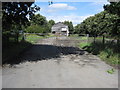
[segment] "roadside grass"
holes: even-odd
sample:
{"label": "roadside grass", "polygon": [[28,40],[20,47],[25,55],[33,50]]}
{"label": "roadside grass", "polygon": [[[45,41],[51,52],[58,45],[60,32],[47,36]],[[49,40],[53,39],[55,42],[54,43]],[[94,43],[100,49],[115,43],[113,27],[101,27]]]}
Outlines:
{"label": "roadside grass", "polygon": [[[98,40],[97,39],[95,43],[93,42],[89,42],[83,41],[79,43],[79,47],[89,52],[89,53],[93,53],[91,54],[99,56],[102,60],[111,65],[116,66],[120,65],[120,48],[119,50],[120,45],[118,45],[118,44],[114,42],[108,41],[104,44],[100,41]],[[97,38],[100,39],[102,38]]]}
{"label": "roadside grass", "polygon": [[90,46],[90,43],[84,42],[83,42],[79,44],[80,48],[82,48]]}

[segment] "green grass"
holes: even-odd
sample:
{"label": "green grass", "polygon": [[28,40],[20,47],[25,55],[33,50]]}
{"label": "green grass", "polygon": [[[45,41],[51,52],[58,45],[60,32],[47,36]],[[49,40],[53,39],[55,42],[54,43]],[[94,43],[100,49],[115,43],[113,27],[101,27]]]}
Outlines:
{"label": "green grass", "polygon": [[81,37],[82,40],[87,40],[89,38],[85,37]]}
{"label": "green grass", "polygon": [[87,46],[90,46],[90,43],[85,42],[81,42],[79,45],[80,48],[83,48]]}
{"label": "green grass", "polygon": [[27,35],[26,36],[26,41],[27,41],[33,44],[37,42],[38,40],[51,37],[54,37],[56,35],[50,34],[43,36],[38,35],[34,34],[29,34]]}
{"label": "green grass", "polygon": [[26,36],[26,41],[27,41],[33,44],[34,43],[35,43],[40,39],[42,39],[46,37],[44,36],[39,36],[35,34],[30,34]]}
{"label": "green grass", "polygon": [[113,68],[106,71],[110,74],[113,74],[115,71]]}
{"label": "green grass", "polygon": [[102,38],[98,38],[95,43],[93,42],[89,43],[91,42],[87,43],[86,41],[82,41],[79,43],[79,47],[89,52],[90,53],[91,53],[98,56],[107,63],[113,66],[117,66],[120,65],[120,48],[119,50],[120,45],[116,45],[118,44],[110,41],[108,43],[107,41],[104,45],[101,41],[97,40]]}
{"label": "green grass", "polygon": [[68,37],[78,37],[78,34],[72,34]]}
{"label": "green grass", "polygon": [[[114,54],[112,50],[110,51],[110,53],[109,52],[106,52],[106,50],[101,51],[100,54],[98,55],[102,60],[106,61],[108,63],[114,65],[120,64],[120,58],[119,58],[119,54],[115,54],[115,53]],[[113,53],[113,54],[110,54],[110,53]],[[108,49],[109,50],[109,49]]]}
{"label": "green grass", "polygon": [[55,35],[50,33],[45,37],[49,37],[47,38],[51,37],[55,37]]}

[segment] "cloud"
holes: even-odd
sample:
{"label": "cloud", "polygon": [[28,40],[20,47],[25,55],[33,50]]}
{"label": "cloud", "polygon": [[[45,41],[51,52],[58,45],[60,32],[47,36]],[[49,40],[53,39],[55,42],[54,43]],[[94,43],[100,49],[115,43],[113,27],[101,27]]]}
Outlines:
{"label": "cloud", "polygon": [[76,10],[76,8],[72,6],[70,6],[67,4],[62,3],[58,3],[56,4],[52,4],[48,7],[51,9],[64,10]]}
{"label": "cloud", "polygon": [[62,22],[66,20],[68,21],[72,21],[74,26],[81,23],[82,21],[91,16],[94,16],[92,15],[81,16],[75,15],[69,15],[65,16],[48,16],[47,19],[50,20],[52,19],[56,22]]}

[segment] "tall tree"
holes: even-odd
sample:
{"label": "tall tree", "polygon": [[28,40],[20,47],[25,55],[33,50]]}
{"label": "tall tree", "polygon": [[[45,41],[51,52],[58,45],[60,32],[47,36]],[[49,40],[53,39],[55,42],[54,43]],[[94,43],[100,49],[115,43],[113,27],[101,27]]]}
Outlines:
{"label": "tall tree", "polygon": [[33,15],[30,19],[31,24],[40,25],[40,26],[43,25],[43,26],[47,24],[47,22],[46,17],[43,16],[39,14],[35,14],[37,15]]}
{"label": "tall tree", "polygon": [[112,36],[116,38],[117,38],[118,43],[119,43],[120,33],[120,1],[118,2],[110,2],[110,4],[104,5],[104,9],[109,13],[113,14],[114,15],[118,15],[118,18],[114,19],[114,20],[113,23],[114,21],[113,28],[111,31]]}
{"label": "tall tree", "polygon": [[3,13],[2,20],[3,25],[2,26],[2,30],[3,32],[8,31],[15,30],[16,34],[16,38],[18,42],[19,30],[23,27],[21,26],[25,26],[27,22],[29,22],[27,17],[30,17],[37,11],[41,9],[39,7],[35,5],[32,7],[32,4],[35,2],[3,2],[2,5],[2,9]]}

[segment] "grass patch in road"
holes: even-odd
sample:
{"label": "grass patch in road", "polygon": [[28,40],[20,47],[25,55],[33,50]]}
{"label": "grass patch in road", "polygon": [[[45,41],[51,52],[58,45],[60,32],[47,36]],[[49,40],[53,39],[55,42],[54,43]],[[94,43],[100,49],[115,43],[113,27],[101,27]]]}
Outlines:
{"label": "grass patch in road", "polygon": [[113,68],[106,71],[110,74],[113,74],[115,71]]}

